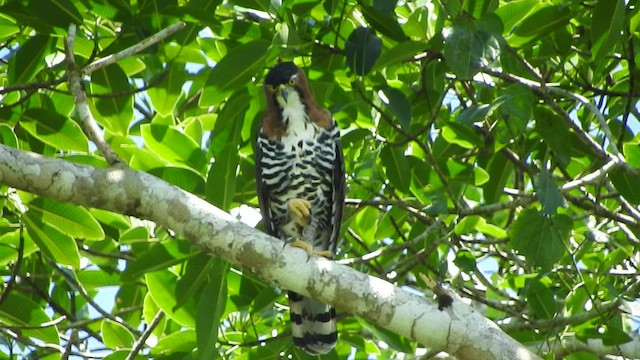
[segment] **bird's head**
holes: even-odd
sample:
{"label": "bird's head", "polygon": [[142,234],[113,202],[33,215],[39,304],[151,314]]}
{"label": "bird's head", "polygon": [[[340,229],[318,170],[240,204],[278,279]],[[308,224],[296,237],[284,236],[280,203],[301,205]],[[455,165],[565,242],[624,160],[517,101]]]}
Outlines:
{"label": "bird's head", "polygon": [[303,72],[297,66],[291,62],[282,62],[271,68],[264,80],[264,90],[267,97],[271,97],[282,107],[296,103],[300,103],[302,99],[302,93],[306,84],[306,79]]}

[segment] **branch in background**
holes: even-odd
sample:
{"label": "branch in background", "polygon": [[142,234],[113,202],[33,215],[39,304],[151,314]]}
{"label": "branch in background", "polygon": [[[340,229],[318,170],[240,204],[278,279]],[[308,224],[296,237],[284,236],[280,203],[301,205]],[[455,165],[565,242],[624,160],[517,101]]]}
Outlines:
{"label": "branch in background", "polygon": [[65,44],[65,49],[68,71],[68,86],[73,96],[75,106],[81,121],[82,128],[87,135],[94,143],[100,152],[105,158],[109,165],[114,165],[122,162],[106,141],[102,132],[91,112],[87,101],[87,97],[82,84],[82,70],[78,68],[75,60],[73,51],[76,32],[76,25],[72,23],[69,27],[69,31]]}

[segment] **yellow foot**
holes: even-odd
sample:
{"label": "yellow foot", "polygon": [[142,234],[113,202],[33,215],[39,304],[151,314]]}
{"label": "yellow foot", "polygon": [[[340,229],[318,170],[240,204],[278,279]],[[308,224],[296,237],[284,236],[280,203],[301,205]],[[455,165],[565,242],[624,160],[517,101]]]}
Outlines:
{"label": "yellow foot", "polygon": [[326,250],[322,251],[316,251],[311,244],[308,243],[298,239],[295,240],[291,242],[291,246],[300,248],[306,251],[307,253],[316,255],[317,256],[321,256],[327,258],[331,258],[333,254],[332,255],[331,251]]}
{"label": "yellow foot", "polygon": [[288,201],[288,208],[291,216],[296,223],[304,227],[308,226],[310,213],[311,206],[310,202],[303,199],[295,198]]}

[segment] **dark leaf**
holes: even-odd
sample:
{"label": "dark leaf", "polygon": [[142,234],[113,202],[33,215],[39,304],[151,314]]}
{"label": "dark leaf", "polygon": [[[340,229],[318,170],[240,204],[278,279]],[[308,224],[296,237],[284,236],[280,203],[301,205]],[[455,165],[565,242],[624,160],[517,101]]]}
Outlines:
{"label": "dark leaf", "polygon": [[572,220],[566,215],[562,214],[558,214],[552,217],[546,216],[534,209],[527,209],[522,211],[514,223],[510,231],[511,243],[514,248],[525,257],[528,264],[544,269],[548,269],[561,259],[566,251],[565,241],[567,241],[572,228]]}
{"label": "dark leaf", "polygon": [[382,41],[376,35],[374,30],[367,28],[359,27],[351,33],[345,44],[345,53],[348,67],[357,75],[366,75],[373,67],[381,53]]}

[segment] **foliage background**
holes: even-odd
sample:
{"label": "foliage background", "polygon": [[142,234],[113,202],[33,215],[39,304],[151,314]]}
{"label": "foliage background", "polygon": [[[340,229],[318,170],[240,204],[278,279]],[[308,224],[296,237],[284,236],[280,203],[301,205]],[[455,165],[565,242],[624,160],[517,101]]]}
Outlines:
{"label": "foliage background", "polygon": [[[173,0],[0,0],[0,121],[0,138],[5,145],[103,168],[108,165],[82,131],[65,79],[64,41],[70,22],[79,25],[74,52],[80,66],[117,52],[180,20],[188,26],[162,43],[85,77],[91,108],[113,149],[130,166],[157,176],[249,221],[256,219],[252,145],[264,106],[261,84],[267,68],[279,59],[293,60],[306,70],[319,103],[329,107],[343,131],[348,193],[339,259],[361,270],[428,293],[419,273],[441,282],[478,305],[510,335],[550,358],[595,359],[604,354],[629,356],[624,346],[637,342],[638,252],[640,228],[640,155],[638,113],[639,12],[636,0],[540,1],[355,1]],[[168,230],[124,215],[67,205],[2,186],[0,329],[1,357],[24,356],[51,359],[100,355],[124,360],[147,324],[154,324],[153,338],[136,357],[166,359],[198,358],[269,359],[292,353],[298,358],[308,357],[292,348],[283,292],[200,252]],[[420,346],[344,313],[339,324],[340,343],[326,359],[393,359],[426,353]]]}

